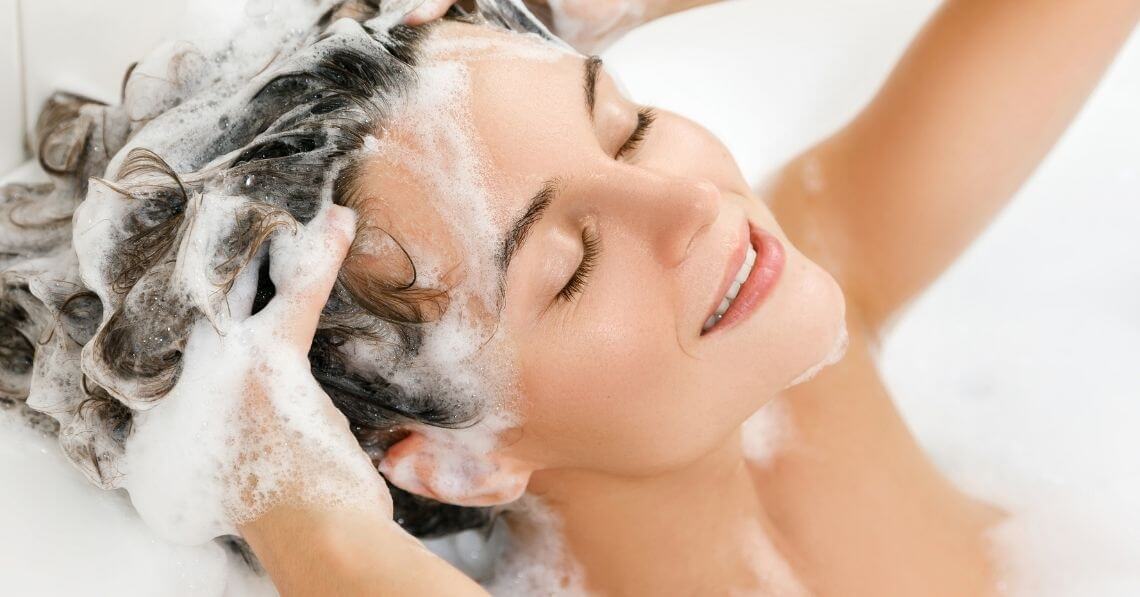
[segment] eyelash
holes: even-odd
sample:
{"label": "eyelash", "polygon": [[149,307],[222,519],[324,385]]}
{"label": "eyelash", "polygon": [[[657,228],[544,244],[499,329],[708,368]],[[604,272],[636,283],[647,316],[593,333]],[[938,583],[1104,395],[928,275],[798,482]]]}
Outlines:
{"label": "eyelash", "polygon": [[655,120],[656,114],[652,108],[642,108],[638,111],[637,118],[637,124],[633,132],[623,145],[620,147],[615,155],[615,160],[636,150],[641,144]]}
{"label": "eyelash", "polygon": [[582,233],[582,240],[584,249],[583,258],[577,269],[563,288],[558,294],[559,298],[565,301],[571,301],[582,292],[589,274],[593,271],[600,251],[600,238],[591,228],[585,228]]}
{"label": "eyelash", "polygon": [[[584,289],[587,278],[595,266],[600,250],[600,239],[596,232],[589,228],[584,228],[582,234],[582,240],[584,249],[583,258],[577,269],[559,293],[559,298],[565,301],[570,301],[579,296]],[[638,111],[636,127],[624,144],[619,148],[615,155],[615,160],[633,152],[639,147],[646,136],[655,119],[655,111],[651,108],[643,108]]]}

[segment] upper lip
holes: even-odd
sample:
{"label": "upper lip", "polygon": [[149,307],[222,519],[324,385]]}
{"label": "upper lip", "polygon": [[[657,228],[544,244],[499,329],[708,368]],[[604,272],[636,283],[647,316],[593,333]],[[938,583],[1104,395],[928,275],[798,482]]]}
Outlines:
{"label": "upper lip", "polygon": [[718,291],[713,298],[711,305],[700,322],[701,327],[716,311],[739,272],[745,260],[747,253],[747,249],[751,241],[748,221],[746,218],[741,225],[738,244],[728,258]]}

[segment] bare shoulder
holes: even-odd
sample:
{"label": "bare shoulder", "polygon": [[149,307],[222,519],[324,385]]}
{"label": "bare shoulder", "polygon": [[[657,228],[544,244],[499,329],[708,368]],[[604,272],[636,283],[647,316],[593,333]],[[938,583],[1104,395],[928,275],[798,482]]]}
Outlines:
{"label": "bare shoulder", "polygon": [[[860,322],[857,308],[848,318],[850,341],[846,356],[809,381],[783,391],[779,439],[766,459],[752,469],[758,493],[800,573],[822,595],[927,595],[934,596],[991,595],[995,571],[989,559],[988,530],[1003,519],[1001,511],[965,495],[947,481],[927,457],[897,411],[876,364],[876,340]],[[772,432],[772,428],[745,428],[745,432]]]}

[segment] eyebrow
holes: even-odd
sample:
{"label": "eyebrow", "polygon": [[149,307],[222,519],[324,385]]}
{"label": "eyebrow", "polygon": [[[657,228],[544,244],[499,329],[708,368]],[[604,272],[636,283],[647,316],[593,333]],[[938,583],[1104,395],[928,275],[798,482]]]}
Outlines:
{"label": "eyebrow", "polygon": [[584,65],[584,84],[586,104],[592,121],[595,105],[597,80],[599,71],[602,65],[602,61],[600,57],[594,55],[587,58]]}
{"label": "eyebrow", "polygon": [[[557,194],[559,182],[555,179],[549,179],[531,199],[526,210],[510,228],[504,240],[499,259],[501,269],[505,271],[509,268],[510,262],[524,244],[529,232],[541,219]],[[587,58],[584,63],[584,82],[585,100],[591,120],[592,119],[595,105],[598,74],[603,62],[600,57],[594,55]]]}
{"label": "eyebrow", "polygon": [[545,182],[542,187],[530,200],[527,209],[512,226],[506,235],[500,255],[500,266],[504,272],[508,268],[513,257],[520,250],[533,226],[538,223],[553,200],[558,190],[558,182],[554,178]]}

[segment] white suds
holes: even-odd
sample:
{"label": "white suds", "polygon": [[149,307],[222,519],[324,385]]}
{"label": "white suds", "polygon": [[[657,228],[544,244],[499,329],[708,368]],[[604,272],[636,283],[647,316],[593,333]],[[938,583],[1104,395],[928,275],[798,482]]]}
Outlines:
{"label": "white suds", "polygon": [[549,5],[553,18],[554,32],[580,51],[589,53],[601,51],[611,44],[629,30],[642,22],[645,16],[645,4],[636,0],[616,0],[612,2],[591,2],[587,0],[550,0]]}
{"label": "white suds", "polygon": [[365,136],[364,140],[363,149],[366,154],[375,154],[381,152],[381,146],[379,141],[376,136],[370,134],[370,135]]}
{"label": "white suds", "polygon": [[392,27],[400,23],[408,15],[424,4],[424,0],[388,0],[380,3],[380,13],[376,16],[369,20],[366,24],[371,30],[384,33],[388,32]]}
{"label": "white suds", "polygon": [[842,325],[840,331],[830,352],[819,362],[805,370],[789,383],[784,389],[792,387],[808,381],[813,378],[821,371],[825,368],[840,361],[845,356],[849,341],[849,335],[846,326]]}
{"label": "white suds", "polygon": [[[328,414],[325,395],[310,374],[305,352],[291,347],[289,322],[278,318],[289,306],[279,305],[240,321],[228,321],[219,329],[204,319],[195,324],[183,356],[183,369],[174,388],[150,408],[135,415],[133,432],[128,440],[123,484],[144,521],[170,541],[197,545],[218,536],[237,533],[237,526],[254,519],[276,504],[298,501],[369,510],[385,492],[369,461],[340,421]],[[298,280],[330,268],[329,250],[316,233],[327,225],[328,208],[298,233],[282,229],[273,240],[271,268],[278,280]],[[256,288],[257,269],[246,268],[229,295],[234,306],[251,301]]]}
{"label": "white suds", "polygon": [[424,49],[426,55],[434,60],[463,58],[465,60],[502,60],[509,59],[548,63],[552,63],[564,57],[578,55],[570,49],[552,44],[535,34],[514,35],[508,44],[492,37],[456,36],[439,39]]}
{"label": "white suds", "polygon": [[6,485],[0,496],[0,526],[5,530],[0,546],[0,560],[5,562],[2,584],[5,595],[164,595],[174,597],[223,596],[244,597],[276,595],[271,583],[249,571],[248,566],[215,543],[187,547],[164,541],[142,522],[121,493],[108,492],[91,485],[64,460],[55,439],[27,427],[14,410],[0,409],[0,477]]}
{"label": "white suds", "polygon": [[817,194],[823,192],[827,187],[826,181],[820,159],[815,155],[811,155],[805,159],[800,173],[803,186],[810,194]]}
{"label": "white suds", "polygon": [[526,597],[534,595],[556,595],[568,597],[583,597],[589,594],[585,589],[583,572],[567,551],[563,537],[561,519],[536,497],[529,496],[512,506],[512,516],[519,519],[516,534],[500,553],[494,576],[485,586],[495,597]]}
{"label": "white suds", "polygon": [[758,522],[750,520],[740,531],[743,553],[748,558],[750,569],[759,573],[758,586],[743,588],[728,588],[726,593],[735,597],[742,597],[760,595],[769,595],[783,597],[808,597],[812,594],[799,582],[793,569]]}
{"label": "white suds", "polygon": [[771,462],[781,449],[795,434],[794,423],[790,415],[789,408],[783,398],[774,398],[742,424],[742,445],[745,458],[752,463],[763,466]]}
{"label": "white suds", "polygon": [[495,597],[528,597],[536,595],[556,595],[566,597],[583,597],[592,594],[586,590],[584,572],[568,552],[564,543],[561,519],[537,497],[527,495],[511,506],[509,512],[498,520],[487,535],[472,531],[424,542],[435,552],[477,581]]}

